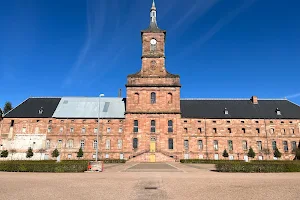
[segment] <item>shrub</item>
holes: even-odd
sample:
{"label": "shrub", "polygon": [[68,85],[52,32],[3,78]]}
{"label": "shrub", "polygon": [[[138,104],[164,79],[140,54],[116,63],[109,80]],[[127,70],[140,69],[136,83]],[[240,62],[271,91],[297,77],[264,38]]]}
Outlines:
{"label": "shrub", "polygon": [[279,151],[277,147],[276,148],[274,152],[274,157],[279,158],[281,158],[281,154],[282,155],[280,151]]}
{"label": "shrub", "polygon": [[300,142],[299,140],[298,148],[295,149],[295,160],[300,160]]}
{"label": "shrub", "polygon": [[225,159],[226,158],[230,156],[229,155],[227,151],[226,150],[225,148],[222,155]]}
{"label": "shrub", "polygon": [[181,159],[180,162],[183,163],[197,163],[201,164],[199,163],[208,164],[214,164],[219,163],[238,162],[238,163],[241,162],[245,162],[242,160],[212,160],[196,159]]}
{"label": "shrub", "polygon": [[31,147],[29,147],[27,152],[26,153],[26,158],[31,158],[33,156],[33,152]]}
{"label": "shrub", "polygon": [[78,153],[77,151],[77,157],[79,158],[83,157],[83,152],[81,146]]}
{"label": "shrub", "polygon": [[15,172],[83,172],[87,170],[88,162],[89,161],[81,161],[83,160],[77,161],[63,161],[58,163],[50,160],[51,161],[6,161],[0,162],[0,171]]}
{"label": "shrub", "polygon": [[255,162],[245,163],[247,162],[241,163],[243,162],[238,163],[230,162],[224,163],[226,162],[216,164],[216,170],[220,172],[242,172],[246,173],[261,172],[265,173],[272,172],[300,172],[300,162],[296,161],[292,162],[278,161],[276,162],[266,162],[258,163],[260,162]]}
{"label": "shrub", "polygon": [[0,156],[4,158],[8,157],[8,151],[6,150],[4,150],[2,151]]}
{"label": "shrub", "polygon": [[253,158],[254,158],[256,154],[255,153],[252,148],[251,146],[248,152],[248,157]]}
{"label": "shrub", "polygon": [[57,147],[54,151],[53,149],[52,155],[51,153],[52,157],[56,158],[60,155],[58,149],[57,151]]}

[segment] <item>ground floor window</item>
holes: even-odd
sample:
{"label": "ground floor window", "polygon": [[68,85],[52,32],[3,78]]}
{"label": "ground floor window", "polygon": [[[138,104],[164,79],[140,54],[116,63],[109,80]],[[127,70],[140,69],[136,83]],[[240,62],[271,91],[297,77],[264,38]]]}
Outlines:
{"label": "ground floor window", "polygon": [[136,149],[138,148],[138,138],[133,138],[133,148]]}
{"label": "ground floor window", "polygon": [[169,138],[168,141],[168,147],[169,149],[173,149],[173,138]]}

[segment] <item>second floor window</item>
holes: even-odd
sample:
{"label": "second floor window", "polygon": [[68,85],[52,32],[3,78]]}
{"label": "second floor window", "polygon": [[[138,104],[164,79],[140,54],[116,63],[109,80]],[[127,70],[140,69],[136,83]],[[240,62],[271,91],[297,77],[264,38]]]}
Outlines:
{"label": "second floor window", "polygon": [[151,131],[152,133],[156,132],[156,124],[155,120],[151,120]]}
{"label": "second floor window", "polygon": [[272,149],[275,150],[277,148],[276,141],[272,141]]}
{"label": "second floor window", "polygon": [[184,149],[189,149],[189,141],[188,140],[184,140]]}
{"label": "second floor window", "polygon": [[156,102],[156,94],[157,93],[153,92],[151,94],[151,104],[155,104]]}
{"label": "second floor window", "polygon": [[138,148],[138,139],[137,138],[133,138],[133,148],[136,149]]}
{"label": "second floor window", "polygon": [[50,140],[46,140],[46,149],[50,149]]}
{"label": "second floor window", "polygon": [[106,141],[105,149],[108,150],[110,149],[110,140],[108,138]]}
{"label": "second floor window", "polygon": [[67,143],[68,147],[69,148],[73,148],[73,140],[71,139],[70,140],[69,139]]}
{"label": "second floor window", "polygon": [[134,124],[132,125],[134,125],[133,130],[133,132],[138,132],[138,120],[134,120]]}
{"label": "second floor window", "polygon": [[120,138],[118,141],[118,149],[122,149],[122,140]]}
{"label": "second floor window", "polygon": [[286,152],[288,152],[288,142],[287,141],[283,141],[283,145],[285,153]]}
{"label": "second floor window", "polygon": [[247,145],[247,141],[243,140],[245,141],[242,141],[242,146],[243,150],[247,150],[248,149]]}
{"label": "second floor window", "polygon": [[86,129],[84,128],[82,128],[81,133],[83,133],[83,135],[86,131]]}
{"label": "second floor window", "polygon": [[93,149],[96,149],[97,147],[97,140],[94,140],[93,143]]}
{"label": "second floor window", "polygon": [[257,146],[259,151],[262,151],[262,142],[261,141],[257,141]]}
{"label": "second floor window", "polygon": [[228,148],[231,152],[233,149],[233,144],[232,140],[228,140]]}
{"label": "second floor window", "polygon": [[80,142],[80,146],[83,150],[84,149],[85,143],[84,139],[83,141],[82,139]]}
{"label": "second floor window", "polygon": [[297,146],[296,142],[297,141],[293,141],[291,142],[292,150],[295,151],[297,147],[296,144]]}
{"label": "second floor window", "polygon": [[218,141],[216,140],[214,140],[214,150],[218,150]]}
{"label": "second floor window", "polygon": [[173,121],[172,120],[168,120],[168,132],[171,133],[173,132]]}
{"label": "second floor window", "polygon": [[199,150],[203,150],[203,141],[202,140],[198,140],[198,148]]}

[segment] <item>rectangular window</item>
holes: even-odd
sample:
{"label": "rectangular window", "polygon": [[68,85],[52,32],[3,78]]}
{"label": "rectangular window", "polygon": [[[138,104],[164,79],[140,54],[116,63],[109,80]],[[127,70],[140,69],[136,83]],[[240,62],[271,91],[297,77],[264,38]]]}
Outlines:
{"label": "rectangular window", "polygon": [[156,132],[156,124],[155,120],[151,120],[151,131],[152,133]]}
{"label": "rectangular window", "polygon": [[201,134],[202,133],[202,129],[200,128],[198,128],[198,133]]}
{"label": "rectangular window", "polygon": [[272,134],[274,133],[274,129],[272,127],[270,130],[271,135]]}
{"label": "rectangular window", "polygon": [[257,141],[257,143],[258,151],[262,151],[262,141]]}
{"label": "rectangular window", "polygon": [[122,140],[120,138],[118,141],[118,149],[122,149]]}
{"label": "rectangular window", "polygon": [[168,133],[172,133],[173,131],[173,121],[172,120],[168,120]]}
{"label": "rectangular window", "polygon": [[297,147],[296,145],[296,141],[292,141],[291,143],[292,149],[292,151],[295,151]]}
{"label": "rectangular window", "polygon": [[231,133],[231,128],[228,128],[228,133]]}
{"label": "rectangular window", "polygon": [[233,144],[232,140],[228,140],[228,147],[229,151],[233,151]]}
{"label": "rectangular window", "polygon": [[14,120],[11,120],[10,128],[11,127],[15,126],[14,125]]}
{"label": "rectangular window", "polygon": [[242,140],[242,144],[243,150],[248,150],[247,143],[248,142],[244,140],[243,142]]}
{"label": "rectangular window", "polygon": [[51,133],[52,129],[51,127],[48,127],[48,133]]}
{"label": "rectangular window", "polygon": [[26,127],[23,127],[22,129],[22,133],[26,133]]}
{"label": "rectangular window", "polygon": [[107,138],[105,148],[106,150],[110,150],[110,140],[108,139]]}
{"label": "rectangular window", "polygon": [[83,150],[85,146],[85,141],[83,140],[81,140],[80,142],[80,146]]}
{"label": "rectangular window", "polygon": [[111,132],[111,128],[109,126],[107,129],[107,133],[110,133]]}
{"label": "rectangular window", "polygon": [[50,149],[50,140],[46,140],[46,149]]}
{"label": "rectangular window", "polygon": [[218,141],[216,140],[215,139],[213,143],[214,147],[214,150],[218,150]]}
{"label": "rectangular window", "polygon": [[109,154],[105,154],[105,158],[108,159],[109,158]]}
{"label": "rectangular window", "polygon": [[203,150],[203,141],[202,140],[198,140],[198,148],[199,150]]}
{"label": "rectangular window", "polygon": [[260,133],[260,129],[258,128],[256,128],[257,135],[258,134]]}
{"label": "rectangular window", "polygon": [[134,123],[133,132],[138,132],[138,120],[134,120]]}
{"label": "rectangular window", "polygon": [[188,133],[188,128],[184,128],[184,133],[188,134],[186,133]]}
{"label": "rectangular window", "polygon": [[246,129],[244,128],[242,128],[242,133],[246,133]]}
{"label": "rectangular window", "polygon": [[133,138],[133,148],[136,149],[138,148],[138,138]]}
{"label": "rectangular window", "polygon": [[71,134],[72,133],[74,132],[74,128],[72,126],[70,129]]}
{"label": "rectangular window", "polygon": [[290,131],[291,134],[294,134],[295,133],[293,128],[291,128]]}
{"label": "rectangular window", "polygon": [[63,127],[60,127],[60,133],[64,132],[63,131]]}
{"label": "rectangular window", "polygon": [[283,145],[285,153],[286,152],[288,152],[288,142],[287,141],[283,141]]}
{"label": "rectangular window", "polygon": [[184,147],[186,150],[189,149],[189,141],[188,140],[184,140]]}
{"label": "rectangular window", "polygon": [[62,146],[62,140],[60,140],[62,139],[58,140],[58,143],[57,148],[61,148]]}
{"label": "rectangular window", "polygon": [[281,132],[284,136],[285,132],[285,129],[281,129]]}
{"label": "rectangular window", "polygon": [[217,128],[213,128],[213,133],[217,133]]}
{"label": "rectangular window", "polygon": [[96,149],[97,147],[97,140],[94,140],[93,143],[93,149]]}
{"label": "rectangular window", "polygon": [[72,140],[68,140],[68,148],[73,148],[73,140],[71,139]]}
{"label": "rectangular window", "polygon": [[169,138],[168,141],[168,147],[170,150],[173,149],[173,138]]}
{"label": "rectangular window", "polygon": [[82,128],[81,132],[83,135],[86,131],[86,129],[84,128]]}
{"label": "rectangular window", "polygon": [[119,129],[119,133],[122,133],[123,132],[123,128],[121,126]]}
{"label": "rectangular window", "polygon": [[98,128],[94,128],[94,134],[97,134],[98,130]]}
{"label": "rectangular window", "polygon": [[272,141],[272,149],[275,150],[277,148],[276,141]]}

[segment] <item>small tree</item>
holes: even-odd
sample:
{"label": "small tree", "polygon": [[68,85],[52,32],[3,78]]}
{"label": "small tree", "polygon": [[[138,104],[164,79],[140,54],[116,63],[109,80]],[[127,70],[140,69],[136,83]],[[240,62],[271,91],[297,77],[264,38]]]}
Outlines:
{"label": "small tree", "polygon": [[252,148],[251,146],[248,152],[248,157],[253,158],[254,158],[256,154],[255,153]]}
{"label": "small tree", "polygon": [[27,152],[26,153],[26,158],[30,158],[33,157],[33,151],[31,147],[29,147]]}
{"label": "small tree", "polygon": [[1,157],[5,158],[8,157],[8,151],[7,150],[3,150],[1,153]]}
{"label": "small tree", "polygon": [[281,154],[282,155],[280,151],[279,151],[277,147],[276,148],[274,152],[274,157],[279,158],[281,158]]}
{"label": "small tree", "polygon": [[11,110],[13,109],[11,102],[6,102],[4,108],[4,114],[5,114]]}
{"label": "small tree", "polygon": [[3,114],[3,112],[1,108],[0,109],[0,120]]}
{"label": "small tree", "polygon": [[229,156],[228,152],[227,152],[225,148],[222,155],[224,158],[228,158]]}
{"label": "small tree", "polygon": [[80,148],[78,153],[77,151],[77,156],[78,158],[82,158],[83,156],[83,151],[81,147]]}
{"label": "small tree", "polygon": [[60,154],[58,150],[57,151],[57,147],[52,153],[52,157],[57,158]]}

